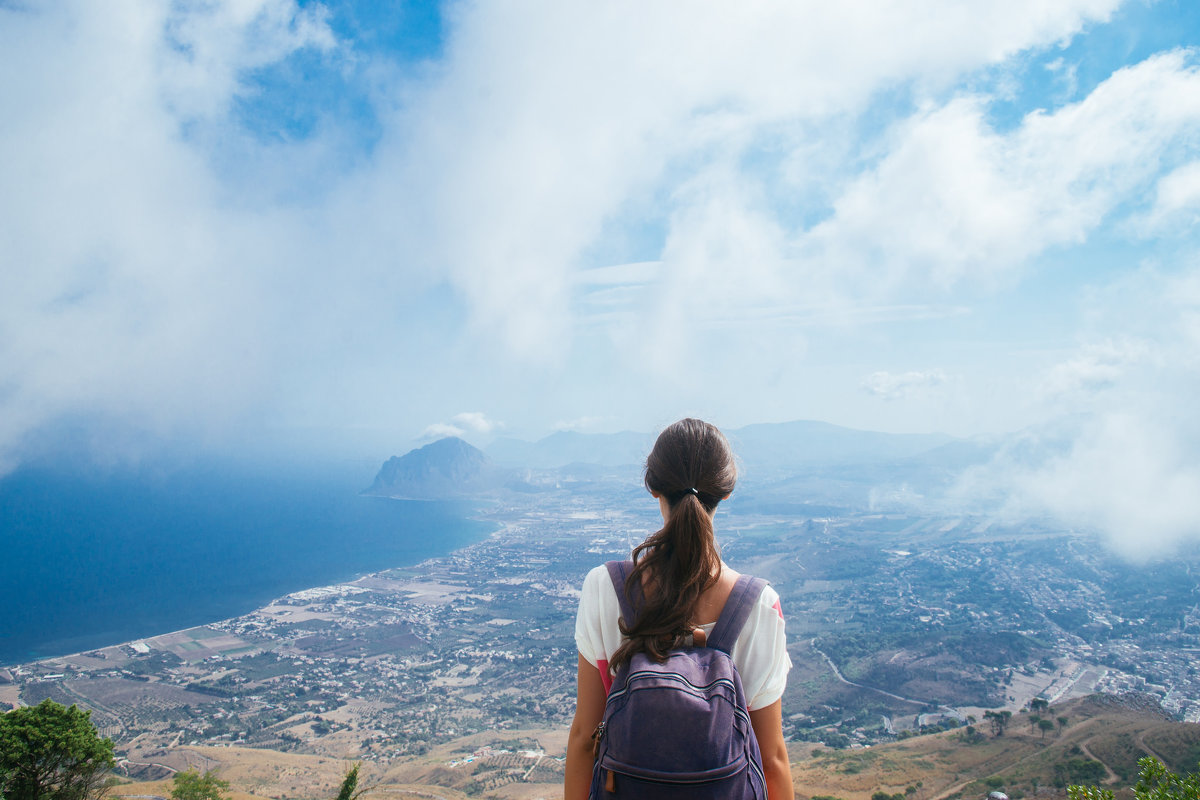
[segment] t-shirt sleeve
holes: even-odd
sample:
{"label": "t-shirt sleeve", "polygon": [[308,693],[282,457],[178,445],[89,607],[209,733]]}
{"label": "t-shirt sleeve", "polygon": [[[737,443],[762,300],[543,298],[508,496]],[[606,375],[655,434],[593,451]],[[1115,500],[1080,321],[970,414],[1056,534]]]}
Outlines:
{"label": "t-shirt sleeve", "polygon": [[771,705],[782,697],[786,684],[787,676],[792,664],[786,648],[785,625],[778,594],[769,586],[764,589],[755,608],[747,622],[746,636],[738,638],[746,641],[746,650],[743,656],[744,664],[740,671],[749,710],[754,711]]}
{"label": "t-shirt sleeve", "polygon": [[602,565],[592,569],[585,578],[582,588],[575,629],[575,638],[578,651],[588,663],[598,667],[598,661],[605,656],[601,625],[602,591],[607,583],[611,584],[607,568]]}

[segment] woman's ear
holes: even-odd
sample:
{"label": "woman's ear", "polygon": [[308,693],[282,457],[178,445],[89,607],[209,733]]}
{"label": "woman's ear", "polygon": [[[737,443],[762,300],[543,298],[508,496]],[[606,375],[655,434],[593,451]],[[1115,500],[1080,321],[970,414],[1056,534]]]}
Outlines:
{"label": "woman's ear", "polygon": [[661,497],[661,493],[655,490],[650,490],[650,494],[651,494],[653,498],[658,499]]}

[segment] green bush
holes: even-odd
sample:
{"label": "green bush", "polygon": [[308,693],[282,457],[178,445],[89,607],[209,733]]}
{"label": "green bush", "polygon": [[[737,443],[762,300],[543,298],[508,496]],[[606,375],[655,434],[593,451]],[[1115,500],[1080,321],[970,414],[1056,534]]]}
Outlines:
{"label": "green bush", "polygon": [[[1200,797],[1200,772],[1181,775],[1174,774],[1155,758],[1146,757],[1139,761],[1140,771],[1138,780],[1134,788],[1135,800],[1195,800]],[[1112,790],[1092,786],[1072,785],[1068,787],[1068,800],[1113,800]]]}
{"label": "green bush", "polygon": [[99,736],[90,719],[90,711],[85,712],[73,705],[67,707],[46,698],[36,706],[18,708],[0,715],[0,796],[9,800],[86,800],[102,795],[106,776],[114,764],[112,741]]}
{"label": "green bush", "polygon": [[229,783],[218,778],[216,772],[212,770],[208,770],[201,774],[196,768],[175,773],[171,793],[172,800],[227,800],[225,793],[229,787]]}
{"label": "green bush", "polygon": [[1055,765],[1055,782],[1059,787],[1071,784],[1093,783],[1103,780],[1107,775],[1104,765],[1098,761],[1084,757],[1075,757]]}

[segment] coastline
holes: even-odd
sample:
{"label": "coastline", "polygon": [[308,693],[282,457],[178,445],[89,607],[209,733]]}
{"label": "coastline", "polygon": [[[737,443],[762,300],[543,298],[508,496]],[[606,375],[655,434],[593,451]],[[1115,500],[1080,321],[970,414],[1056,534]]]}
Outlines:
{"label": "coastline", "polygon": [[[471,542],[424,559],[285,594],[241,616],[130,640],[98,652],[84,651],[27,662],[16,669],[11,683],[0,682],[0,705],[35,705],[43,699],[90,709],[97,731],[117,744],[123,775],[150,779],[147,762],[184,770],[199,747],[241,748],[289,759],[292,753],[328,758],[369,758],[384,766],[466,735],[509,736],[519,720],[543,731],[565,729],[565,714],[573,696],[574,660],[567,655],[581,578],[573,565],[560,572],[563,553],[580,554],[577,535],[560,515],[508,508],[481,509],[489,528]],[[519,698],[535,698],[535,707],[514,707]]]}
{"label": "coastline", "polygon": [[[504,534],[513,525],[486,517],[479,506],[473,505],[467,514],[459,518],[460,522],[491,526],[487,530],[443,552],[423,556],[417,560],[397,563],[363,572],[356,572],[352,578],[314,585],[306,585],[255,603],[252,607],[238,613],[206,620],[200,623],[118,640],[66,652],[53,654],[25,660],[0,662],[0,670],[19,675],[22,669],[68,661],[72,659],[88,659],[88,654],[116,648],[132,647],[136,643],[184,635],[189,632],[229,623],[258,613],[294,595],[321,590],[352,586],[357,583],[373,579],[393,570],[419,567],[454,555]],[[392,497],[379,495],[361,495],[373,499],[396,500],[431,507],[444,506],[446,501],[437,499]]]}

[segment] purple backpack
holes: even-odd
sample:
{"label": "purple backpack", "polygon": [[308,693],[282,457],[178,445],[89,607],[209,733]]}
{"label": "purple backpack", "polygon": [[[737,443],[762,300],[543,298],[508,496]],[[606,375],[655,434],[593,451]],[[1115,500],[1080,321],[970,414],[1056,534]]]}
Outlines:
{"label": "purple backpack", "polygon": [[[596,756],[590,798],[681,800],[766,800],[766,793],[759,747],[752,727],[740,677],[729,654],[767,581],[743,575],[737,581],[706,644],[673,648],[662,665],[639,652],[617,671],[601,722],[594,735]],[[625,582],[634,565],[632,561],[606,563],[620,603],[623,619],[636,620],[636,608],[625,594]]]}

